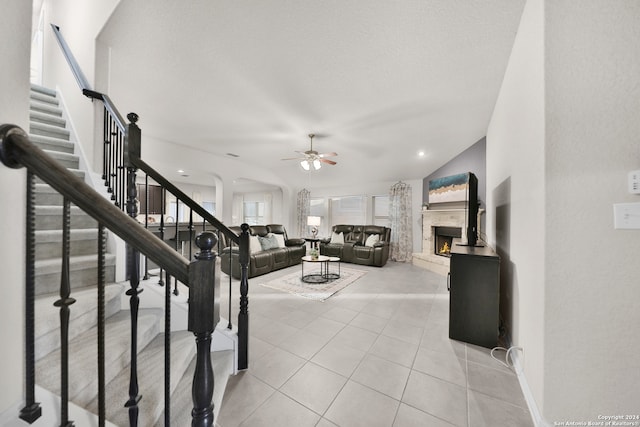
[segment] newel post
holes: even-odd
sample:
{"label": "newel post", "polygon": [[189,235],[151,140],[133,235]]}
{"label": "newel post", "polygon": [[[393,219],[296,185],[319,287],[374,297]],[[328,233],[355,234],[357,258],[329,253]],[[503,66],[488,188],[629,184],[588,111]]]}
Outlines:
{"label": "newel post", "polygon": [[242,232],[240,236],[239,247],[239,260],[241,269],[240,284],[240,310],[238,316],[238,344],[239,348],[238,361],[238,369],[243,370],[248,368],[248,352],[249,330],[248,292],[248,275],[249,253],[249,225],[245,223],[241,225]]}
{"label": "newel post", "polygon": [[218,239],[214,233],[206,231],[196,236],[196,244],[201,250],[189,267],[189,299],[188,328],[195,335],[196,345],[196,366],[192,386],[192,397],[193,401],[192,422],[192,427],[206,427],[213,426],[213,405],[212,401],[214,386],[214,377],[210,354],[211,336],[219,320],[219,300],[220,278],[215,273],[218,260],[216,254],[212,250],[216,245]]}
{"label": "newel post", "polygon": [[[130,298],[131,328],[130,371],[129,397],[125,404],[128,409],[130,426],[138,426],[139,402],[142,397],[139,392],[137,365],[137,357],[139,294],[143,291],[139,289],[140,269],[140,256],[138,250],[127,243],[126,247],[127,261],[127,276],[131,288],[125,292]],[[136,169],[131,160],[140,154],[140,130],[136,123],[139,117],[134,113],[130,113],[126,116],[131,122],[128,126],[125,136],[124,159],[124,165],[127,175],[127,190],[126,209],[129,216],[135,219],[138,213],[137,206]]]}

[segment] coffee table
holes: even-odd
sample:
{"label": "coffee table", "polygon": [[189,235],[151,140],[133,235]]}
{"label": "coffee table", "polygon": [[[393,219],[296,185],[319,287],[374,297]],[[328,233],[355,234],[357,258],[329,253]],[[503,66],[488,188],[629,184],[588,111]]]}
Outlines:
{"label": "coffee table", "polygon": [[[327,276],[328,268],[330,257],[322,255],[320,255],[316,258],[314,258],[309,255],[301,257],[302,272],[301,280],[306,283],[326,283],[329,279]],[[305,263],[320,263],[320,273],[313,273],[305,275],[304,270]]]}

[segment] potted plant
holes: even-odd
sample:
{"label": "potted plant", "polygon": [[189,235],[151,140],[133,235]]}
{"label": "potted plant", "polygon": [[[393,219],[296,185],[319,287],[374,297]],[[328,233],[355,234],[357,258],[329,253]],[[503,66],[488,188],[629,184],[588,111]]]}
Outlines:
{"label": "potted plant", "polygon": [[319,256],[318,250],[316,248],[312,248],[310,252],[310,255],[313,260],[317,260]]}

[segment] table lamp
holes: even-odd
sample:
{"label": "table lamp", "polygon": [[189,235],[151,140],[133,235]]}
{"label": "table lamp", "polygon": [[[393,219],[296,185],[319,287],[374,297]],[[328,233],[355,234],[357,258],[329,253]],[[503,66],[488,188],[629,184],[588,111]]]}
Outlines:
{"label": "table lamp", "polygon": [[308,226],[312,226],[312,228],[311,232],[314,239],[316,238],[318,232],[318,228],[321,224],[321,217],[319,216],[308,216],[307,219],[307,224]]}

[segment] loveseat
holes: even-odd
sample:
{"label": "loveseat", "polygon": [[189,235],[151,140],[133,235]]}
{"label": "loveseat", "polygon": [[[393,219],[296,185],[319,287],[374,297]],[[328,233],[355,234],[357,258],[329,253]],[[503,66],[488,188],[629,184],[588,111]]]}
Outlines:
{"label": "loveseat", "polygon": [[331,239],[324,239],[320,241],[320,254],[335,257],[340,257],[342,262],[346,262],[364,265],[376,266],[380,267],[385,265],[389,257],[390,233],[390,228],[382,226],[370,225],[336,225],[332,227],[332,234]]}
{"label": "loveseat", "polygon": [[[248,273],[249,278],[264,274],[293,265],[299,264],[306,251],[305,240],[298,238],[289,239],[283,225],[277,224],[259,225],[250,226],[250,251]],[[229,274],[230,266],[229,258],[231,257],[231,276],[239,280],[240,276],[239,251],[237,246],[227,247],[221,250],[221,268],[224,273]],[[229,227],[239,236],[242,232],[240,227]]]}

